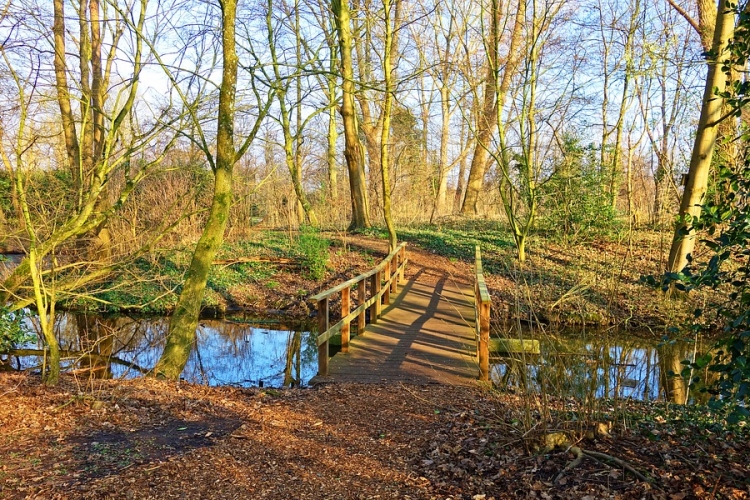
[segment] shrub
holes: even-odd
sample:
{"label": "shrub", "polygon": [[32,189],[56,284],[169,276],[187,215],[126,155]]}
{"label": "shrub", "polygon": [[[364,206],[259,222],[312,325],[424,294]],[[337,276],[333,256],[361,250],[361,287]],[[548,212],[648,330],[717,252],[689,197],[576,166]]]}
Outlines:
{"label": "shrub", "polygon": [[24,327],[24,315],[23,311],[18,311],[12,312],[3,307],[0,307],[0,352],[4,352],[18,347],[19,345],[36,340],[36,336]]}
{"label": "shrub", "polygon": [[301,257],[303,265],[311,279],[318,280],[322,279],[325,275],[327,265],[329,256],[328,250],[330,245],[330,240],[321,236],[320,232],[314,228],[307,226],[303,226],[300,230],[300,234],[297,243],[297,252]]}
{"label": "shrub", "polygon": [[619,230],[621,225],[606,189],[602,170],[598,164],[594,148],[581,146],[578,139],[568,135],[564,140],[562,156],[557,162],[554,175],[544,184],[542,200],[543,215],[540,219],[540,228],[567,241],[577,241],[611,236]]}

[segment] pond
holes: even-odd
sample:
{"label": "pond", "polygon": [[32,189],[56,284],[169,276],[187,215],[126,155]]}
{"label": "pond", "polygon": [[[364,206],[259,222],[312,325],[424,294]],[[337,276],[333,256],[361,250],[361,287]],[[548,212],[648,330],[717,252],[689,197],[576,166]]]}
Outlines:
{"label": "pond", "polygon": [[[308,325],[275,320],[248,318],[234,318],[221,320],[200,320],[195,345],[182,376],[182,380],[214,386],[224,385],[239,386],[271,386],[276,387],[305,385],[317,373],[317,348],[314,335]],[[152,318],[117,316],[100,316],[80,314],[60,314],[55,326],[62,350],[81,351],[94,355],[66,362],[65,368],[76,373],[88,373],[91,368],[101,377],[127,378],[141,375],[139,369],[148,370],[154,366],[163,349],[169,321],[167,317]],[[33,369],[41,364],[41,357],[22,357],[22,367]],[[28,328],[35,329],[35,321],[31,319],[26,322]],[[111,357],[110,363],[102,360]],[[25,345],[29,348],[38,346]]]}
{"label": "pond", "polygon": [[[691,359],[708,351],[712,343],[698,339],[667,342],[643,340],[629,332],[619,333],[609,330],[584,330],[534,331],[513,329],[506,334],[509,338],[524,339],[527,345],[523,350],[517,345],[517,352],[491,352],[491,377],[495,386],[515,391],[532,391],[585,400],[607,398],[627,398],[646,401],[665,400],[677,403],[706,402],[708,395],[700,390],[701,384],[691,389],[686,380],[678,376],[686,367],[682,360]],[[705,369],[700,374],[691,372],[689,378],[699,375],[710,380],[713,375]],[[496,339],[492,344],[500,348]],[[529,342],[534,342],[532,350]]]}
{"label": "pond", "polygon": [[[510,328],[504,335],[511,337],[538,340],[538,353],[493,354],[491,374],[495,386],[512,391],[542,391],[559,396],[581,398],[630,398],[640,400],[666,400],[682,403],[704,399],[704,395],[690,391],[683,379],[669,375],[683,370],[682,360],[704,352],[706,346],[692,342],[661,343],[634,339],[630,333],[620,334],[602,330],[548,331]],[[253,386],[305,386],[317,372],[317,352],[315,328],[311,325],[290,323],[287,319],[236,318],[200,321],[195,347],[182,376],[185,381],[210,385]],[[154,366],[163,348],[168,325],[168,318],[60,314],[56,326],[62,349],[88,352],[94,356],[68,361],[65,368],[76,373],[87,374],[92,369],[102,377],[134,377]],[[20,359],[21,368],[38,370],[42,358],[30,356]],[[35,320],[27,319],[26,327],[35,330]],[[331,356],[338,348],[334,338],[331,343]]]}

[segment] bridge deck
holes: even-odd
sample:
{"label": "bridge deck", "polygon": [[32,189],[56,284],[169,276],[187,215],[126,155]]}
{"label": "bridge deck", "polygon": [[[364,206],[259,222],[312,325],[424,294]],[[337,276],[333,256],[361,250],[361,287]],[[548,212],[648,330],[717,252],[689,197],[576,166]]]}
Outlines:
{"label": "bridge deck", "polygon": [[420,272],[416,277],[404,284],[376,324],[368,324],[364,334],[351,339],[349,353],[337,353],[329,362],[329,377],[315,377],[312,383],[332,381],[341,382],[379,383],[384,382],[434,383],[457,385],[473,384],[478,375],[474,323],[473,295],[469,287],[458,284],[446,276],[433,283],[419,280]]}

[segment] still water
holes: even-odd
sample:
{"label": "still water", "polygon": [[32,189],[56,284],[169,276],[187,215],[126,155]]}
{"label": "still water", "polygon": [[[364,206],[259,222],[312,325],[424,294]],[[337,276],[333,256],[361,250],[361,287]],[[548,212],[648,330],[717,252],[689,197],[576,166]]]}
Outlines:
{"label": "still water", "polygon": [[[706,352],[713,344],[697,339],[675,341],[643,340],[633,336],[631,332],[616,334],[611,331],[590,330],[578,331],[565,330],[560,332],[540,331],[535,332],[523,331],[513,338],[538,339],[539,354],[513,353],[491,353],[491,376],[495,386],[518,392],[540,392],[579,399],[621,398],[650,401],[665,400],[676,403],[705,402],[708,396],[699,390],[704,386],[697,384],[691,388],[687,380],[697,376],[710,380],[715,375],[705,370],[699,373],[688,370],[683,360],[692,360]],[[684,369],[687,378],[678,376]]]}
{"label": "still water", "polygon": [[[209,385],[256,386],[303,386],[317,373],[317,350],[314,335],[305,324],[287,324],[280,321],[233,319],[229,320],[201,320],[195,344],[182,376],[185,381]],[[59,317],[56,327],[62,350],[82,351],[131,363],[144,370],[152,369],[162,352],[168,327],[168,318],[145,318],[118,316],[106,317],[77,314],[64,314]],[[94,362],[87,360],[87,366],[98,365],[99,376],[121,378],[140,376],[138,369],[117,362],[101,364],[101,359]],[[24,367],[31,368],[42,362],[36,356],[22,359]],[[70,370],[80,370],[82,362],[78,360],[68,360],[65,367]],[[28,328],[35,328],[33,320],[28,322]]]}
{"label": "still water", "polygon": [[[668,343],[633,339],[631,334],[617,334],[594,330],[569,332],[513,330],[504,333],[511,338],[532,338],[539,341],[539,354],[495,354],[491,357],[493,382],[500,388],[517,391],[543,391],[550,394],[580,398],[630,398],[640,400],[666,400],[683,403],[702,399],[698,391],[689,392],[683,379],[669,375],[683,370],[681,362],[705,351],[704,344],[684,341]],[[317,351],[314,328],[310,325],[287,323],[282,320],[235,319],[201,320],[195,345],[182,376],[185,381],[210,385],[283,387],[288,386],[305,386],[317,373]],[[62,349],[93,354],[89,359],[68,360],[65,369],[85,375],[92,367],[99,377],[134,377],[154,366],[163,348],[168,325],[168,318],[108,317],[77,314],[60,314],[56,327]],[[20,360],[22,368],[34,370],[42,363],[40,357],[25,357]],[[27,320],[27,329],[35,330],[35,321]],[[102,361],[113,357],[114,362]],[[332,356],[336,347],[332,345]]]}

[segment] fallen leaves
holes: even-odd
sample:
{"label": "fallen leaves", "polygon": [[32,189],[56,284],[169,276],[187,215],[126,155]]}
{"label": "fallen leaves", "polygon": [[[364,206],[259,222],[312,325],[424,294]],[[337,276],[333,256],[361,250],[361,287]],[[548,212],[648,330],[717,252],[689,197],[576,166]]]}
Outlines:
{"label": "fallen leaves", "polygon": [[[35,379],[22,375],[0,374],[0,394],[6,393],[0,406],[0,498],[269,498],[334,499],[383,498],[493,500],[509,498],[655,498],[669,500],[696,498],[749,498],[750,456],[746,433],[707,429],[689,415],[672,416],[665,411],[628,429],[614,426],[609,435],[577,442],[577,447],[623,460],[647,476],[650,482],[639,481],[621,467],[588,458],[554,482],[574,456],[560,447],[535,456],[531,442],[567,422],[537,422],[531,429],[518,424],[527,401],[517,396],[494,394],[477,389],[436,386],[334,385],[311,389],[280,390],[272,398],[259,389],[211,388],[143,380],[103,382],[92,397],[104,404],[96,410],[82,399],[60,408],[76,392],[70,380],[53,389],[41,387]],[[653,407],[633,405],[633,411],[645,416]],[[652,431],[659,431],[652,442],[646,436]]]}

